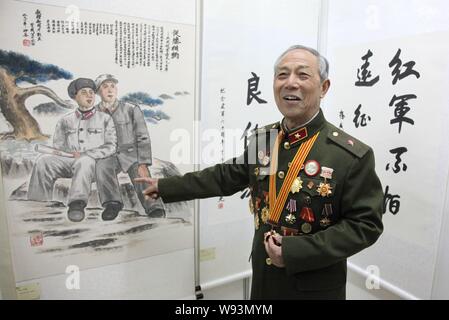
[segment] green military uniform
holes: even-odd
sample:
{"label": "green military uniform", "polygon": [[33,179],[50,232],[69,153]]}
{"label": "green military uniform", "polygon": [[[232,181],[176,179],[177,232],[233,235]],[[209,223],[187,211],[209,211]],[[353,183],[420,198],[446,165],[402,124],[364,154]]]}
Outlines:
{"label": "green military uniform", "polygon": [[[327,122],[321,110],[317,116],[304,127],[289,132],[279,123],[268,126],[253,135],[243,156],[223,164],[219,164],[201,171],[159,180],[159,193],[164,202],[169,202],[230,195],[249,187],[251,191],[250,207],[255,219],[255,231],[252,249],[252,261],[253,273],[251,299],[345,299],[346,258],[373,244],[383,231],[382,218],[383,193],[381,184],[375,172],[374,155],[371,148]],[[295,192],[289,192],[275,231],[283,235],[282,250],[285,268],[279,268],[269,263],[264,244],[264,234],[273,228],[267,221],[270,164],[273,139],[267,139],[270,129],[284,131],[285,135],[279,146],[276,188],[278,194],[292,161],[300,145],[319,131],[317,139],[306,159],[304,168],[299,171]],[[257,161],[250,161],[255,153]]]}

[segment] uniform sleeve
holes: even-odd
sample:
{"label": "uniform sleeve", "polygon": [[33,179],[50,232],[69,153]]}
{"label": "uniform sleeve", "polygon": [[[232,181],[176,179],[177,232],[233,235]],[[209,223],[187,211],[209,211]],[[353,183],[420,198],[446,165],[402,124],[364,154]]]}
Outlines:
{"label": "uniform sleeve", "polygon": [[135,106],[133,109],[133,127],[134,135],[136,139],[137,149],[137,160],[139,164],[145,164],[150,165],[152,164],[152,160],[151,143],[150,138],[144,117],[143,113],[139,106]]}
{"label": "uniform sleeve", "polygon": [[60,150],[67,151],[65,135],[64,130],[64,126],[63,119],[62,119],[58,121],[56,125],[55,130],[53,137],[53,147]]}
{"label": "uniform sleeve", "polygon": [[85,154],[96,160],[108,157],[112,155],[116,152],[117,144],[117,139],[115,126],[112,118],[108,114],[104,120],[104,144],[96,148],[91,149],[86,151]]}
{"label": "uniform sleeve", "polygon": [[218,164],[214,166],[205,169],[201,171],[188,173],[182,176],[170,177],[171,178],[160,179],[158,183],[160,196],[165,203],[212,197],[217,196],[229,196],[248,187],[249,179],[246,152],[241,157],[232,159],[222,164]]}
{"label": "uniform sleeve", "polygon": [[300,272],[323,268],[339,262],[373,244],[378,238],[383,230],[382,218],[383,198],[382,186],[375,172],[374,154],[371,149],[361,158],[355,158],[343,184],[341,208],[341,219],[335,224],[326,229],[311,235],[284,237],[282,244],[282,253],[286,267],[287,274],[291,275]]}

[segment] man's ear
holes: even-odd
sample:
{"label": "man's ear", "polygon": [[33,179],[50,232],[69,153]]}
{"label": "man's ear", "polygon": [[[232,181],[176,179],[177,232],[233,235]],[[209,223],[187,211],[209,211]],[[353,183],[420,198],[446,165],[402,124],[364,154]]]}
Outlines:
{"label": "man's ear", "polygon": [[326,80],[322,82],[321,87],[321,93],[320,97],[321,99],[324,98],[324,97],[329,89],[330,85],[331,84],[329,79],[326,79]]}

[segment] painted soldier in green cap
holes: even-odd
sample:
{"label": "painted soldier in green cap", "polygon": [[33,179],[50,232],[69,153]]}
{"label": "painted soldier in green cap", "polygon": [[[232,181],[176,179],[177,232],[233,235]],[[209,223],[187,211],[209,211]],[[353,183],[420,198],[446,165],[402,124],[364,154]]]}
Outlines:
{"label": "painted soldier in green cap", "polygon": [[144,193],[153,198],[161,197],[164,202],[169,202],[230,195],[249,187],[251,191],[250,210],[254,214],[255,228],[252,250],[252,263],[253,273],[251,299],[345,299],[346,295],[347,258],[373,244],[383,231],[382,217],[383,197],[382,187],[375,170],[374,154],[370,147],[327,122],[319,105],[330,87],[328,61],[315,50],[304,46],[293,46],[284,52],[275,63],[273,90],[277,107],[284,117],[281,122],[275,123],[258,130],[252,135],[244,154],[225,163],[216,165],[198,172],[188,173],[183,176],[160,179],[142,178],[137,181],[151,183]]}

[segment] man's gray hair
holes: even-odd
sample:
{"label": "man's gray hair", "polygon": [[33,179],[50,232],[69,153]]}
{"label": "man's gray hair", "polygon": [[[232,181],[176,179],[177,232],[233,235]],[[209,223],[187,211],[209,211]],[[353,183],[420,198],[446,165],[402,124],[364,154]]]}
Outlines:
{"label": "man's gray hair", "polygon": [[283,52],[278,58],[275,63],[274,68],[274,72],[276,73],[277,68],[280,62],[285,55],[291,51],[301,49],[301,50],[305,50],[311,53],[315,56],[317,57],[318,61],[319,69],[319,73],[321,82],[322,82],[327,79],[328,79],[329,69],[329,64],[326,58],[323,56],[316,50],[312,48],[306,46],[300,45],[293,45]]}

